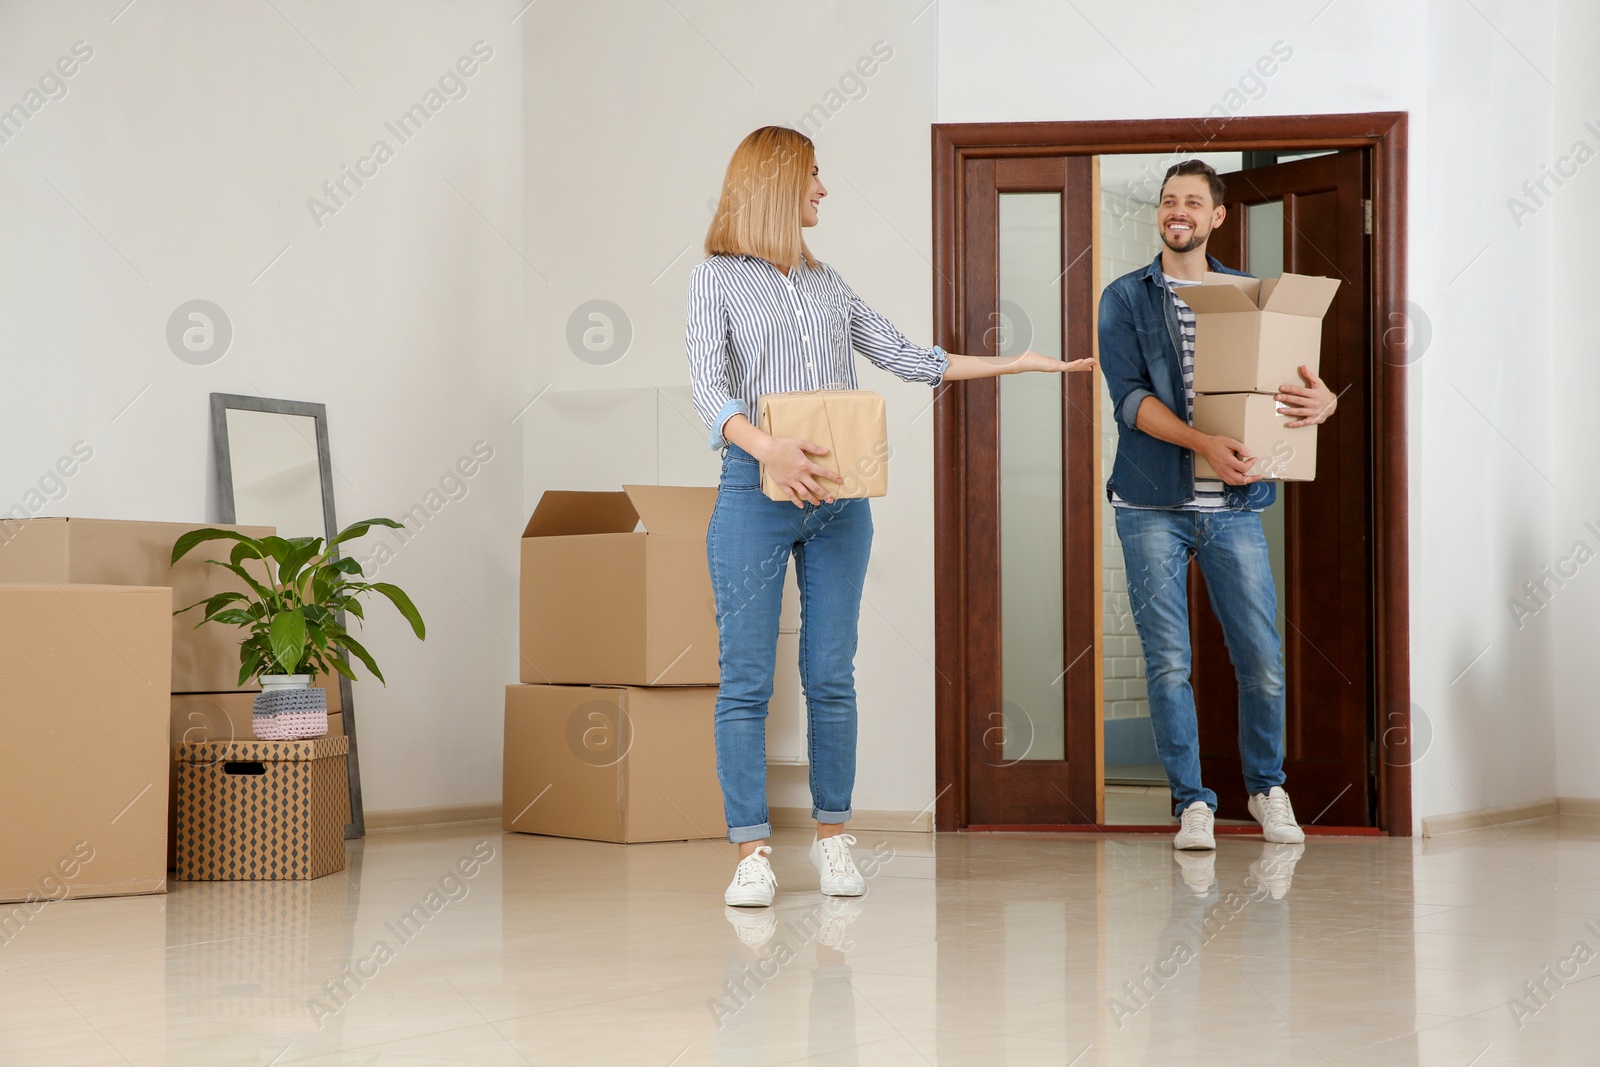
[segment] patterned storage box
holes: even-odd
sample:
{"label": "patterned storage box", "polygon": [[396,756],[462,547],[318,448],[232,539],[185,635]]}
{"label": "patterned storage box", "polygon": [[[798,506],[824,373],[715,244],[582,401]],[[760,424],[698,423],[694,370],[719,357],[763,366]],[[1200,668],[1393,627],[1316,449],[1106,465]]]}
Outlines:
{"label": "patterned storage box", "polygon": [[178,762],[176,878],[180,880],[262,880],[318,878],[345,868],[344,827],[350,819],[346,770],[347,737],[329,736],[311,740],[200,742],[179,744],[175,758]]}

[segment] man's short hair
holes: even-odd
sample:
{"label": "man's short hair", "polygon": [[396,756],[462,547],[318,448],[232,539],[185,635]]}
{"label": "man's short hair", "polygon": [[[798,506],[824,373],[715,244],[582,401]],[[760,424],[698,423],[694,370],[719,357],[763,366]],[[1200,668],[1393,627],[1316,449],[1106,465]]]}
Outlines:
{"label": "man's short hair", "polygon": [[1176,176],[1200,175],[1206,178],[1214,205],[1220,205],[1225,201],[1226,187],[1224,180],[1217,173],[1212,166],[1199,159],[1191,159],[1175,164],[1167,170],[1161,189],[1163,196],[1166,183]]}

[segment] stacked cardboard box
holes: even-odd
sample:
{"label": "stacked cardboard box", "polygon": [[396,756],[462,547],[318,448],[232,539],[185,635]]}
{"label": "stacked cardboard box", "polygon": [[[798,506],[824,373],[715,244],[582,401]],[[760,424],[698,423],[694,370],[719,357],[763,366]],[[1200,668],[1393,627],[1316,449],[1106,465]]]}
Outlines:
{"label": "stacked cardboard box", "polygon": [[46,901],[75,897],[165,892],[164,833],[166,822],[167,705],[172,661],[169,588],[51,583],[0,585],[0,648],[5,648],[0,700],[0,810],[5,811],[6,835],[0,853],[0,901],[17,903],[0,910],[0,945],[20,935]]}
{"label": "stacked cardboard box", "polygon": [[[1198,431],[1240,440],[1257,459],[1252,472],[1267,480],[1313,480],[1316,468],[1316,425],[1288,428],[1291,418],[1280,413],[1274,395],[1283,384],[1303,384],[1298,368],[1303,365],[1318,373],[1323,318],[1338,291],[1339,279],[1286,274],[1268,281],[1208,271],[1202,285],[1179,288],[1176,294],[1196,312],[1193,425]],[[1197,454],[1195,476],[1202,478],[1218,477],[1212,465]]]}
{"label": "stacked cardboard box", "polygon": [[711,725],[718,679],[718,637],[704,541],[717,490],[698,487],[626,486],[622,492],[546,492],[524,531],[521,556],[520,677],[523,684],[507,686],[505,722],[503,824],[505,830],[622,842],[716,838],[725,834]]}
{"label": "stacked cardboard box", "polygon": [[[0,583],[93,584],[171,588],[171,610],[183,608],[223,591],[246,591],[245,582],[225,569],[205,563],[207,558],[226,558],[232,542],[215,542],[193,551],[173,566],[170,561],[173,544],[184,534],[205,524],[46,517],[0,521]],[[176,793],[176,766],[171,762],[180,741],[251,740],[251,707],[259,686],[252,678],[242,688],[238,681],[240,630],[212,623],[197,627],[204,612],[198,610],[170,617],[161,627],[170,634],[170,739],[166,824],[168,868],[174,863],[172,823]],[[336,679],[318,679],[327,691],[331,733],[342,734],[340,690]],[[221,526],[256,538],[274,534],[272,526]]]}

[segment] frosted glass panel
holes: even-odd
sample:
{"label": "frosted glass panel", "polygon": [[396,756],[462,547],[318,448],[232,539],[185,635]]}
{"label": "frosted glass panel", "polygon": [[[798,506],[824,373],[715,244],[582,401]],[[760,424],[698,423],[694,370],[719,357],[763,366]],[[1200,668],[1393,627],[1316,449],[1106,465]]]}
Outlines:
{"label": "frosted glass panel", "polygon": [[1261,279],[1276,278],[1284,272],[1284,207],[1281,200],[1258,204],[1252,204],[1247,207],[1246,234],[1248,271]]}
{"label": "frosted glass panel", "polygon": [[[1004,760],[1064,759],[1062,452],[1062,380],[1058,374],[1026,374],[1000,378],[1001,605]],[[1031,350],[1060,359],[1062,349],[1062,273],[1061,199],[1057,193],[1006,193],[999,196],[999,274],[1001,306],[995,325],[1002,355]]]}

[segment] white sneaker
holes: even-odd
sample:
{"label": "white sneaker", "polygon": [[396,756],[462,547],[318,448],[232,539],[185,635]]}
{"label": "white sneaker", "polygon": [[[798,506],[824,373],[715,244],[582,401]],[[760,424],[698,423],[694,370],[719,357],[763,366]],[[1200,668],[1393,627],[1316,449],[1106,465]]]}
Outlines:
{"label": "white sneaker", "polygon": [[725,905],[737,907],[764,907],[772,905],[777,881],[767,857],[771,854],[771,847],[763,845],[739,862],[734,873],[733,879],[725,892]]}
{"label": "white sneaker", "polygon": [[1204,801],[1194,801],[1182,812],[1180,829],[1174,838],[1173,847],[1180,850],[1215,850],[1213,813]]}
{"label": "white sneaker", "polygon": [[865,881],[854,864],[849,848],[858,840],[851,834],[838,834],[825,838],[815,838],[810,850],[810,860],[819,872],[821,892],[826,895],[851,897],[865,894]]}
{"label": "white sneaker", "polygon": [[1267,842],[1281,844],[1296,844],[1304,842],[1305,836],[1295,819],[1288,794],[1282,787],[1274,786],[1267,793],[1252,795],[1248,801],[1249,812],[1263,828],[1263,836]]}

